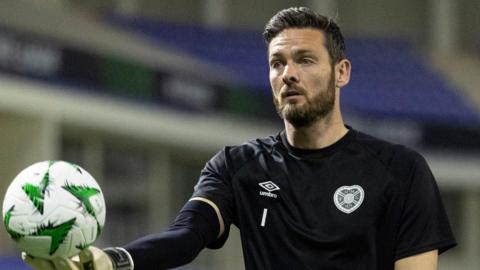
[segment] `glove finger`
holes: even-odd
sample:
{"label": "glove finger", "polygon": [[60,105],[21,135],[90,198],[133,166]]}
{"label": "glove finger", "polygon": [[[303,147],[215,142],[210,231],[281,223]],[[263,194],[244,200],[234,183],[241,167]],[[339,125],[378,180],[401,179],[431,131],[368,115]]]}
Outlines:
{"label": "glove finger", "polygon": [[59,257],[53,259],[53,262],[56,268],[56,270],[82,270],[80,266],[71,260],[67,258]]}
{"label": "glove finger", "polygon": [[31,266],[35,269],[40,270],[56,270],[52,262],[48,260],[40,258],[36,258],[27,254],[28,253],[22,252],[22,260],[26,263]]}
{"label": "glove finger", "polygon": [[95,269],[94,264],[94,255],[90,249],[91,248],[87,248],[83,250],[79,253],[80,263],[80,265],[82,265],[84,270],[93,270]]}
{"label": "glove finger", "polygon": [[91,261],[95,260],[94,259],[94,255],[92,251],[91,252],[91,247],[89,248],[83,249],[79,254],[80,261],[81,263]]}
{"label": "glove finger", "polygon": [[78,255],[76,255],[70,258],[74,263],[79,264],[80,260]]}

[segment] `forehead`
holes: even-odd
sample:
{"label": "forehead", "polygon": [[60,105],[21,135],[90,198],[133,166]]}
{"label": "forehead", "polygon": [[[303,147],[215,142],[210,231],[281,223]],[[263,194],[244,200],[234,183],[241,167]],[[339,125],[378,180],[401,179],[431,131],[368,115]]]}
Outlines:
{"label": "forehead", "polygon": [[269,56],[276,54],[281,54],[293,51],[310,51],[320,53],[328,53],[326,47],[326,41],[325,34],[321,30],[310,28],[291,28],[281,31],[276,37],[272,39],[268,47]]}

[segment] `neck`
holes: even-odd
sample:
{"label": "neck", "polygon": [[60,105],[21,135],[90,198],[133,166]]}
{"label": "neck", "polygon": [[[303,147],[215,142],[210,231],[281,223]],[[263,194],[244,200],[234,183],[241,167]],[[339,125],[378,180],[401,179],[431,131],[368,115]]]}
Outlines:
{"label": "neck", "polygon": [[331,145],[341,139],[348,131],[339,112],[332,111],[332,113],[326,117],[318,120],[307,126],[303,127],[295,127],[285,119],[284,121],[287,138],[290,145],[297,148],[306,149],[319,149]]}

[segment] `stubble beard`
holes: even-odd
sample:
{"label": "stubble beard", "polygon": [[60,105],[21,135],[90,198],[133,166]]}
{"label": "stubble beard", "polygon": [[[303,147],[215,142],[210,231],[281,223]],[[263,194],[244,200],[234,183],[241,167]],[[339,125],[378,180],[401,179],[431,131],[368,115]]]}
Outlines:
{"label": "stubble beard", "polygon": [[278,114],[281,118],[286,120],[294,126],[298,128],[302,127],[306,127],[317,121],[326,117],[333,110],[336,98],[335,91],[335,80],[334,74],[333,70],[326,91],[321,91],[309,99],[305,96],[307,100],[303,105],[291,104],[282,104],[273,96],[273,101]]}

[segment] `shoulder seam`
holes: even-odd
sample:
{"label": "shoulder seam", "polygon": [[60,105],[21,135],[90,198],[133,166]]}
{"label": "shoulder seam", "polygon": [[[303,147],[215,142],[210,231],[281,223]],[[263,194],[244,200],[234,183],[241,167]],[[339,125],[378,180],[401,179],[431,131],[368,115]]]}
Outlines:
{"label": "shoulder seam", "polygon": [[[270,150],[263,149],[259,151],[255,154],[253,155],[249,158],[244,161],[238,168],[238,169],[233,172],[232,173],[230,177],[231,177],[232,180],[238,172],[249,162],[253,159],[260,155],[261,154],[267,152],[272,152],[274,148],[274,146],[279,142],[273,143]],[[240,145],[236,147],[240,147],[242,145]]]}
{"label": "shoulder seam", "polygon": [[359,145],[364,149],[373,157],[384,165],[385,169],[389,170],[388,169],[388,164],[386,164],[384,160],[381,159],[378,155],[379,154],[374,153],[371,148],[362,143],[361,143],[357,140],[355,140],[355,143]]}

